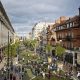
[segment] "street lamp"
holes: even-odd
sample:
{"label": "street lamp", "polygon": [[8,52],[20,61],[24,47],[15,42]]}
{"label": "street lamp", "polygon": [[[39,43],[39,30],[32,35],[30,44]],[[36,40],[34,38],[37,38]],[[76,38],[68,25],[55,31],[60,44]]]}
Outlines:
{"label": "street lamp", "polygon": [[[10,79],[10,68],[12,68],[12,46],[11,46],[11,56],[10,56],[10,42],[11,42],[11,39],[9,35],[9,31],[8,31],[8,54],[7,54],[7,70],[8,72],[7,72],[8,74],[7,74],[7,78]],[[10,67],[9,59],[10,59],[10,57],[11,57],[11,67]],[[12,45],[12,44],[11,44]]]}
{"label": "street lamp", "polygon": [[13,70],[13,63],[12,52],[12,43],[11,45],[11,70]]}
{"label": "street lamp", "polygon": [[9,30],[8,32],[8,53],[7,57],[8,55],[7,60],[7,67],[8,73],[7,77],[9,80],[9,73],[10,75],[9,66],[9,46],[10,48],[9,43]]}

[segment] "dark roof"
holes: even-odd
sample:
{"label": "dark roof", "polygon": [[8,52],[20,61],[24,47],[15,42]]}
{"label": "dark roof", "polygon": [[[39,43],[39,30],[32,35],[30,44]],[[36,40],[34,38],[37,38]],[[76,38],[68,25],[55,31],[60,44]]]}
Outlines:
{"label": "dark roof", "polygon": [[79,15],[77,15],[75,16],[70,18],[56,25],[57,26],[63,25],[69,22],[72,22],[76,20],[79,20]]}
{"label": "dark roof", "polygon": [[[6,19],[11,27],[13,31],[14,32],[15,32],[13,28],[9,19],[3,6],[0,0],[0,10],[3,14]],[[9,27],[9,29],[10,29],[10,28]]]}

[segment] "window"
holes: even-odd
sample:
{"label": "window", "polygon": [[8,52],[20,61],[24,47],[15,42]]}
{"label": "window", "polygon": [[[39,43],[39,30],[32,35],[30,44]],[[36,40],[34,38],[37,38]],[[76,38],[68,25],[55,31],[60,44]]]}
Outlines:
{"label": "window", "polygon": [[63,26],[61,26],[61,29],[63,29]]}
{"label": "window", "polygon": [[71,44],[71,48],[73,48],[74,47],[72,42]]}
{"label": "window", "polygon": [[67,25],[67,28],[69,28],[69,22]]}
{"label": "window", "polygon": [[57,28],[56,26],[56,30],[57,32]]}
{"label": "window", "polygon": [[59,29],[60,31],[60,27],[59,25]]}
{"label": "window", "polygon": [[66,36],[69,34],[65,33],[65,37]]}
{"label": "window", "polygon": [[73,23],[71,21],[70,26],[71,27],[73,27]]}
{"label": "window", "polygon": [[62,33],[62,38],[64,38],[64,33]]}
{"label": "window", "polygon": [[71,49],[72,47],[72,43],[70,41],[68,44],[68,48]]}
{"label": "window", "polygon": [[74,26],[74,21],[73,23],[73,28]]}
{"label": "window", "polygon": [[57,30],[59,30],[57,26],[56,29]]}
{"label": "window", "polygon": [[71,34],[72,39],[74,36],[73,31]]}
{"label": "window", "polygon": [[71,33],[69,31],[68,36],[71,36]]}

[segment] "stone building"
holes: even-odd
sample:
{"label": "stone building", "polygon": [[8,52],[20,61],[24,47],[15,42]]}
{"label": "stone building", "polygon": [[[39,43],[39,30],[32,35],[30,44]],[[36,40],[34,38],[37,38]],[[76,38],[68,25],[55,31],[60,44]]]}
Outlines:
{"label": "stone building", "polygon": [[0,56],[1,58],[4,47],[8,45],[8,34],[9,36],[9,42],[15,41],[14,40],[14,30],[9,19],[3,6],[0,0]]}

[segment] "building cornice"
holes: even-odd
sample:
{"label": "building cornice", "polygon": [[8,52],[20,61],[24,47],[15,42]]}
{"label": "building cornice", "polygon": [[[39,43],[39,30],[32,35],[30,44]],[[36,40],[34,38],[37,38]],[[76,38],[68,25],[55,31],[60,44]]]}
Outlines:
{"label": "building cornice", "polygon": [[[10,31],[12,28],[12,30],[13,32],[15,32],[13,28],[9,19],[3,6],[0,0],[0,10],[8,23],[9,24],[10,27],[9,27]],[[10,28],[11,27],[11,28],[11,29],[10,29]]]}

